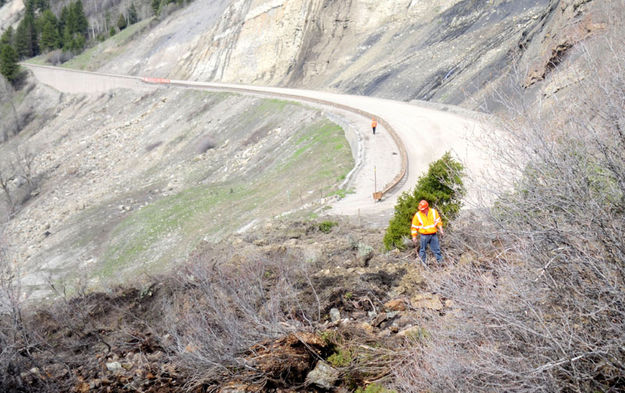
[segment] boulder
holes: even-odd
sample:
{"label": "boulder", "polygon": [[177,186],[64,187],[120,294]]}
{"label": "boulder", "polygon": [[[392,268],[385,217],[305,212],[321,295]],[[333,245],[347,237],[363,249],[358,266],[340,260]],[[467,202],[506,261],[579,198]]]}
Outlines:
{"label": "boulder", "polygon": [[393,312],[382,313],[378,314],[372,322],[372,326],[376,327],[380,327],[381,326],[383,322],[392,320],[394,318],[400,313],[396,311],[391,311]]}
{"label": "boulder", "polygon": [[341,316],[339,310],[336,308],[332,308],[329,313],[330,314],[330,318],[332,322],[338,322],[341,318]]}
{"label": "boulder", "polygon": [[333,388],[336,382],[339,378],[339,372],[324,361],[319,361],[316,366],[312,371],[307,374],[306,380],[307,384],[317,386],[323,389],[329,390]]}
{"label": "boulder", "polygon": [[416,308],[425,308],[435,310],[442,310],[444,307],[439,295],[428,293],[424,293],[422,294],[418,294],[411,298],[411,305]]}
{"label": "boulder", "polygon": [[408,308],[404,299],[393,299],[384,304],[385,308],[389,310],[396,311],[404,311]]}
{"label": "boulder", "polygon": [[419,326],[411,326],[407,328],[402,330],[397,333],[397,336],[401,337],[405,337],[415,339],[420,339],[426,336],[426,330]]}

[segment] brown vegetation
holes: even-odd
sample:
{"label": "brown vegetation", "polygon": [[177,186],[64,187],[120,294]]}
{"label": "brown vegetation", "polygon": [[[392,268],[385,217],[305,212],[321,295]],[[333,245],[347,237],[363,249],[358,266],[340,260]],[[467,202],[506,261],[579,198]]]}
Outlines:
{"label": "brown vegetation", "polygon": [[[457,226],[454,242],[461,262],[447,275],[429,275],[428,282],[458,305],[457,317],[452,322],[432,331],[432,340],[423,346],[409,349],[404,366],[396,374],[401,390],[541,392],[552,391],[622,391],[625,387],[625,164],[625,70],[622,65],[624,43],[622,20],[611,20],[612,34],[576,48],[587,61],[585,69],[592,70],[581,78],[577,98],[557,105],[557,110],[540,113],[531,105],[515,105],[508,108],[513,120],[508,128],[511,148],[498,152],[499,157],[506,158],[511,169],[518,172],[499,172],[499,179],[513,179],[496,184],[497,200],[493,206],[479,211],[480,221],[472,220]],[[506,103],[523,101],[507,99]]]}
{"label": "brown vegetation", "polygon": [[[408,256],[379,254],[381,233],[340,223],[324,232],[316,222],[285,222],[272,229],[262,230],[218,244],[205,244],[183,265],[170,275],[150,278],[144,285],[111,289],[105,293],[91,293],[75,287],[71,297],[63,287],[55,287],[58,295],[55,304],[36,309],[26,308],[20,299],[3,296],[2,331],[3,355],[0,360],[3,379],[0,384],[5,391],[68,392],[98,391],[187,392],[247,390],[275,391],[283,389],[301,391],[321,391],[343,387],[351,389],[385,378],[390,374],[393,349],[416,332],[420,312],[428,304],[412,303],[406,296],[423,289],[414,279],[419,277],[420,268]],[[21,291],[9,286],[3,293],[13,296]],[[324,377],[323,370],[331,370],[330,377]],[[20,282],[6,279],[3,283]]]}

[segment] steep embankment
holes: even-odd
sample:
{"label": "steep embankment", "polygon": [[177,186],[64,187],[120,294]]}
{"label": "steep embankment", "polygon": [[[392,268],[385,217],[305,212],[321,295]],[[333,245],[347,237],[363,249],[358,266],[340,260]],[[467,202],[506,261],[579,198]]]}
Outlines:
{"label": "steep embankment", "polygon": [[4,6],[0,7],[0,23],[1,31],[4,31],[8,26],[12,26],[18,22],[22,12],[24,9],[24,5],[23,0],[15,0],[11,1],[8,1]]}
{"label": "steep embankment", "polygon": [[117,90],[95,96],[60,96],[56,114],[39,127],[29,125],[11,143],[2,145],[3,156],[9,156],[14,142],[34,153],[32,165],[39,186],[7,225],[5,239],[25,275],[23,283],[31,289],[46,287],[46,282],[82,276],[90,282],[134,276],[142,272],[152,272],[184,258],[203,239],[217,239],[256,220],[273,217],[333,193],[353,165],[350,148],[340,128],[328,120],[320,110],[282,101],[239,96],[233,94],[164,89],[144,92]]}
{"label": "steep embankment", "polygon": [[520,94],[534,98],[544,93],[549,95],[574,82],[575,76],[558,65],[569,57],[570,49],[587,37],[602,32],[602,3],[591,0],[454,0],[427,2],[410,0],[329,2],[320,0],[306,1],[263,0],[231,2],[223,0],[218,2],[196,1],[139,36],[122,56],[98,66],[100,70],[121,73],[139,73],[193,80],[313,88],[403,100],[424,100],[492,110],[500,103],[491,96],[496,91],[509,91],[508,76],[511,71],[524,87],[546,81]]}
{"label": "steep embankment", "polygon": [[412,0],[327,2],[322,0],[304,1],[265,0],[232,2],[233,1],[196,1],[159,25],[133,44],[133,50],[104,66],[100,70],[122,73],[143,73],[187,79],[314,88],[330,88],[343,92],[380,96],[403,100],[422,99],[456,104],[466,102],[467,97],[478,97],[492,87],[490,83],[503,73],[525,32],[534,28],[547,10],[548,0],[481,1],[451,0],[440,2],[419,2]]}

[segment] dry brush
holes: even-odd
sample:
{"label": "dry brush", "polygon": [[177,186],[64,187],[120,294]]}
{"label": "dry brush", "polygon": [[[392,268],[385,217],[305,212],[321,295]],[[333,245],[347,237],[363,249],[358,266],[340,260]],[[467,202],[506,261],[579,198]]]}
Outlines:
{"label": "dry brush", "polygon": [[492,206],[482,208],[465,226],[457,225],[455,240],[459,242],[456,252],[463,262],[451,268],[450,275],[430,275],[430,284],[457,304],[456,316],[443,329],[433,330],[431,341],[426,345],[411,347],[397,375],[398,388],[405,391],[515,391],[519,392],[584,391],[622,391],[625,387],[625,84],[623,25],[616,12],[610,15],[611,30],[604,36],[579,47],[579,55],[586,60],[585,68],[592,71],[578,76],[576,89],[584,93],[559,102],[556,108],[538,110],[521,100],[505,98],[511,121],[505,123],[510,145],[494,154],[508,164],[508,170],[498,172],[497,199]]}

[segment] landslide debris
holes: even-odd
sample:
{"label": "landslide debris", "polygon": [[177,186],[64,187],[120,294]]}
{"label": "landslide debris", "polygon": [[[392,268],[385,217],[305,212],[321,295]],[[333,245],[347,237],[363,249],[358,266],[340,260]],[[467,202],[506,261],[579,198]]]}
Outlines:
{"label": "landslide debris", "polygon": [[[15,341],[15,360],[0,365],[12,371],[3,382],[8,390],[33,391],[61,390],[71,392],[163,392],[344,391],[389,377],[398,347],[428,335],[422,325],[425,321],[445,315],[451,304],[429,292],[421,276],[422,268],[413,261],[414,253],[381,253],[381,232],[340,222],[327,232],[318,221],[276,221],[250,234],[233,236],[219,243],[207,243],[199,247],[189,259],[169,274],[143,279],[134,286],[111,288],[105,292],[86,293],[79,288],[55,288],[60,296],[53,304],[23,311],[22,329],[26,333]],[[365,262],[362,257],[363,244],[371,248],[373,255]],[[71,290],[77,291],[75,296],[61,296]],[[3,317],[1,326],[6,327],[9,320]]]}

